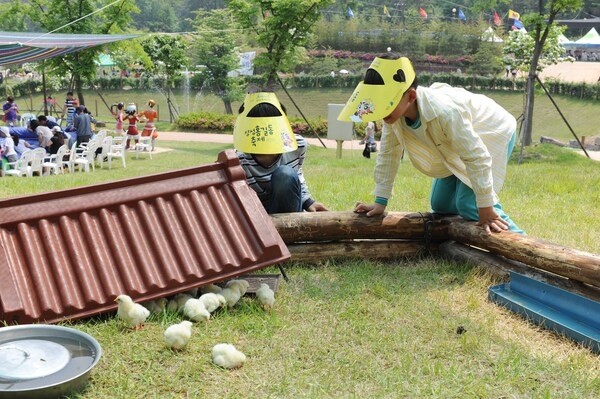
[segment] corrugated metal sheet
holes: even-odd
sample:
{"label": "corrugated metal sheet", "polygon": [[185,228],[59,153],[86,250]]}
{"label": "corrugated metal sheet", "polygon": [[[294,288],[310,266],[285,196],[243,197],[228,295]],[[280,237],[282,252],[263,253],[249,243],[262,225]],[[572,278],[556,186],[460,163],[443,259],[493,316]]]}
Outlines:
{"label": "corrugated metal sheet", "polygon": [[203,166],[108,183],[0,201],[0,317],[8,323],[55,322],[65,319],[81,318],[116,309],[115,296],[125,292],[137,301],[149,300],[230,278],[289,259],[290,254],[255,194],[246,184],[245,175],[234,152],[230,151],[221,152],[216,163]]}

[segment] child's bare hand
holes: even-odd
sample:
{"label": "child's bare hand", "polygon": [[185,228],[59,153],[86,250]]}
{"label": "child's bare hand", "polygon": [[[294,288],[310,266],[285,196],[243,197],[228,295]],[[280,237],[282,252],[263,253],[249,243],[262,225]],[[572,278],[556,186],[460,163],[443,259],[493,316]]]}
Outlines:
{"label": "child's bare hand", "polygon": [[366,204],[362,202],[356,202],[353,212],[358,213],[365,213],[369,217],[379,215],[384,213],[386,206],[376,203],[370,204]]}

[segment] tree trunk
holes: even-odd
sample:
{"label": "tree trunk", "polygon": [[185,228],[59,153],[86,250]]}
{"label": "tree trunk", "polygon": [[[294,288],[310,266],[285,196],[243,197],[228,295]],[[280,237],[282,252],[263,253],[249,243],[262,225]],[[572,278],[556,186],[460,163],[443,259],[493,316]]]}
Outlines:
{"label": "tree trunk", "polygon": [[231,101],[229,100],[223,100],[225,111],[227,115],[233,115],[233,111]]}

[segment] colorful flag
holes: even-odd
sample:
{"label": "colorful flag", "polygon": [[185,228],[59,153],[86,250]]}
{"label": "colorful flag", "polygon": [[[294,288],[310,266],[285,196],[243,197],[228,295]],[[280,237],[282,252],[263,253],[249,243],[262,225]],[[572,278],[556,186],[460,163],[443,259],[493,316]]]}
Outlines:
{"label": "colorful flag", "polygon": [[353,18],[354,18],[354,14],[351,8],[350,9],[350,5],[349,7],[348,5],[347,12],[348,17]]}
{"label": "colorful flag", "polygon": [[458,9],[458,18],[463,21],[466,21],[466,17],[464,13],[461,9]]}
{"label": "colorful flag", "polygon": [[524,27],[523,23],[519,20],[515,19],[513,23],[513,27],[515,27],[517,29],[522,29]]}
{"label": "colorful flag", "polygon": [[509,19],[520,20],[520,14],[512,10],[509,10],[508,13],[508,17]]}
{"label": "colorful flag", "polygon": [[427,19],[428,17],[427,13],[425,11],[422,7],[419,8],[419,12],[420,16],[424,19]]}
{"label": "colorful flag", "polygon": [[391,16],[388,9],[387,8],[385,4],[383,7],[383,12],[385,16],[390,17],[391,17]]}
{"label": "colorful flag", "polygon": [[497,13],[498,12],[494,11],[494,24],[497,26],[501,25],[501,19]]}

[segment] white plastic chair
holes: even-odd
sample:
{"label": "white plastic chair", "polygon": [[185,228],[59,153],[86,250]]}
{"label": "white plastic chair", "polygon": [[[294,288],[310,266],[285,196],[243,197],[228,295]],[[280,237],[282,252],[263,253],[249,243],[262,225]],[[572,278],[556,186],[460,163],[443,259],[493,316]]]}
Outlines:
{"label": "white plastic chair", "polygon": [[[33,150],[26,150],[16,162],[4,164],[3,167],[3,171],[5,176],[31,176],[30,171],[30,163],[33,158]],[[12,169],[6,169],[8,164]]]}
{"label": "white plastic chair", "polygon": [[68,146],[65,144],[58,148],[57,154],[52,154],[47,156],[43,164],[43,168],[44,172],[48,171],[49,173],[58,175],[59,173],[64,174],[64,157],[66,154]]}
{"label": "white plastic chair", "polygon": [[77,156],[77,142],[73,143],[69,151],[69,156],[68,160],[64,160],[62,161],[63,165],[63,170],[65,166],[66,166],[70,173],[74,173],[74,162]]}
{"label": "white plastic chair", "polygon": [[30,172],[29,176],[33,176],[33,174],[37,174],[42,177],[43,173],[43,165],[45,158],[47,154],[44,148],[39,147],[32,150],[33,153],[33,157],[30,163]]}
{"label": "white plastic chair", "polygon": [[107,155],[108,161],[108,168],[111,169],[112,165],[112,158],[120,158],[122,161],[123,167],[126,168],[126,164],[124,146],[124,136],[116,136],[114,137],[108,136],[107,139],[110,138],[111,140],[111,149]]}
{"label": "white plastic chair", "polygon": [[141,152],[142,153],[146,153],[148,154],[150,159],[152,159],[153,141],[151,134],[150,136],[140,136],[138,143],[135,144],[136,159],[138,159]]}
{"label": "white plastic chair", "polygon": [[101,143],[101,149],[102,149],[101,153],[97,155],[96,159],[98,162],[100,168],[103,168],[103,166],[105,158],[106,158],[108,162],[108,155],[111,151],[112,143],[112,137],[108,136],[104,137]]}
{"label": "white plastic chair", "polygon": [[73,170],[75,166],[79,166],[80,173],[83,169],[86,173],[90,171],[90,165],[95,172],[95,164],[96,150],[100,144],[96,140],[92,140],[87,143],[87,145],[82,152],[78,154],[76,152],[75,158],[73,162]]}
{"label": "white plastic chair", "polygon": [[20,121],[19,123],[21,127],[26,127],[31,119],[36,119],[36,115],[31,113],[25,113],[20,116]]}

